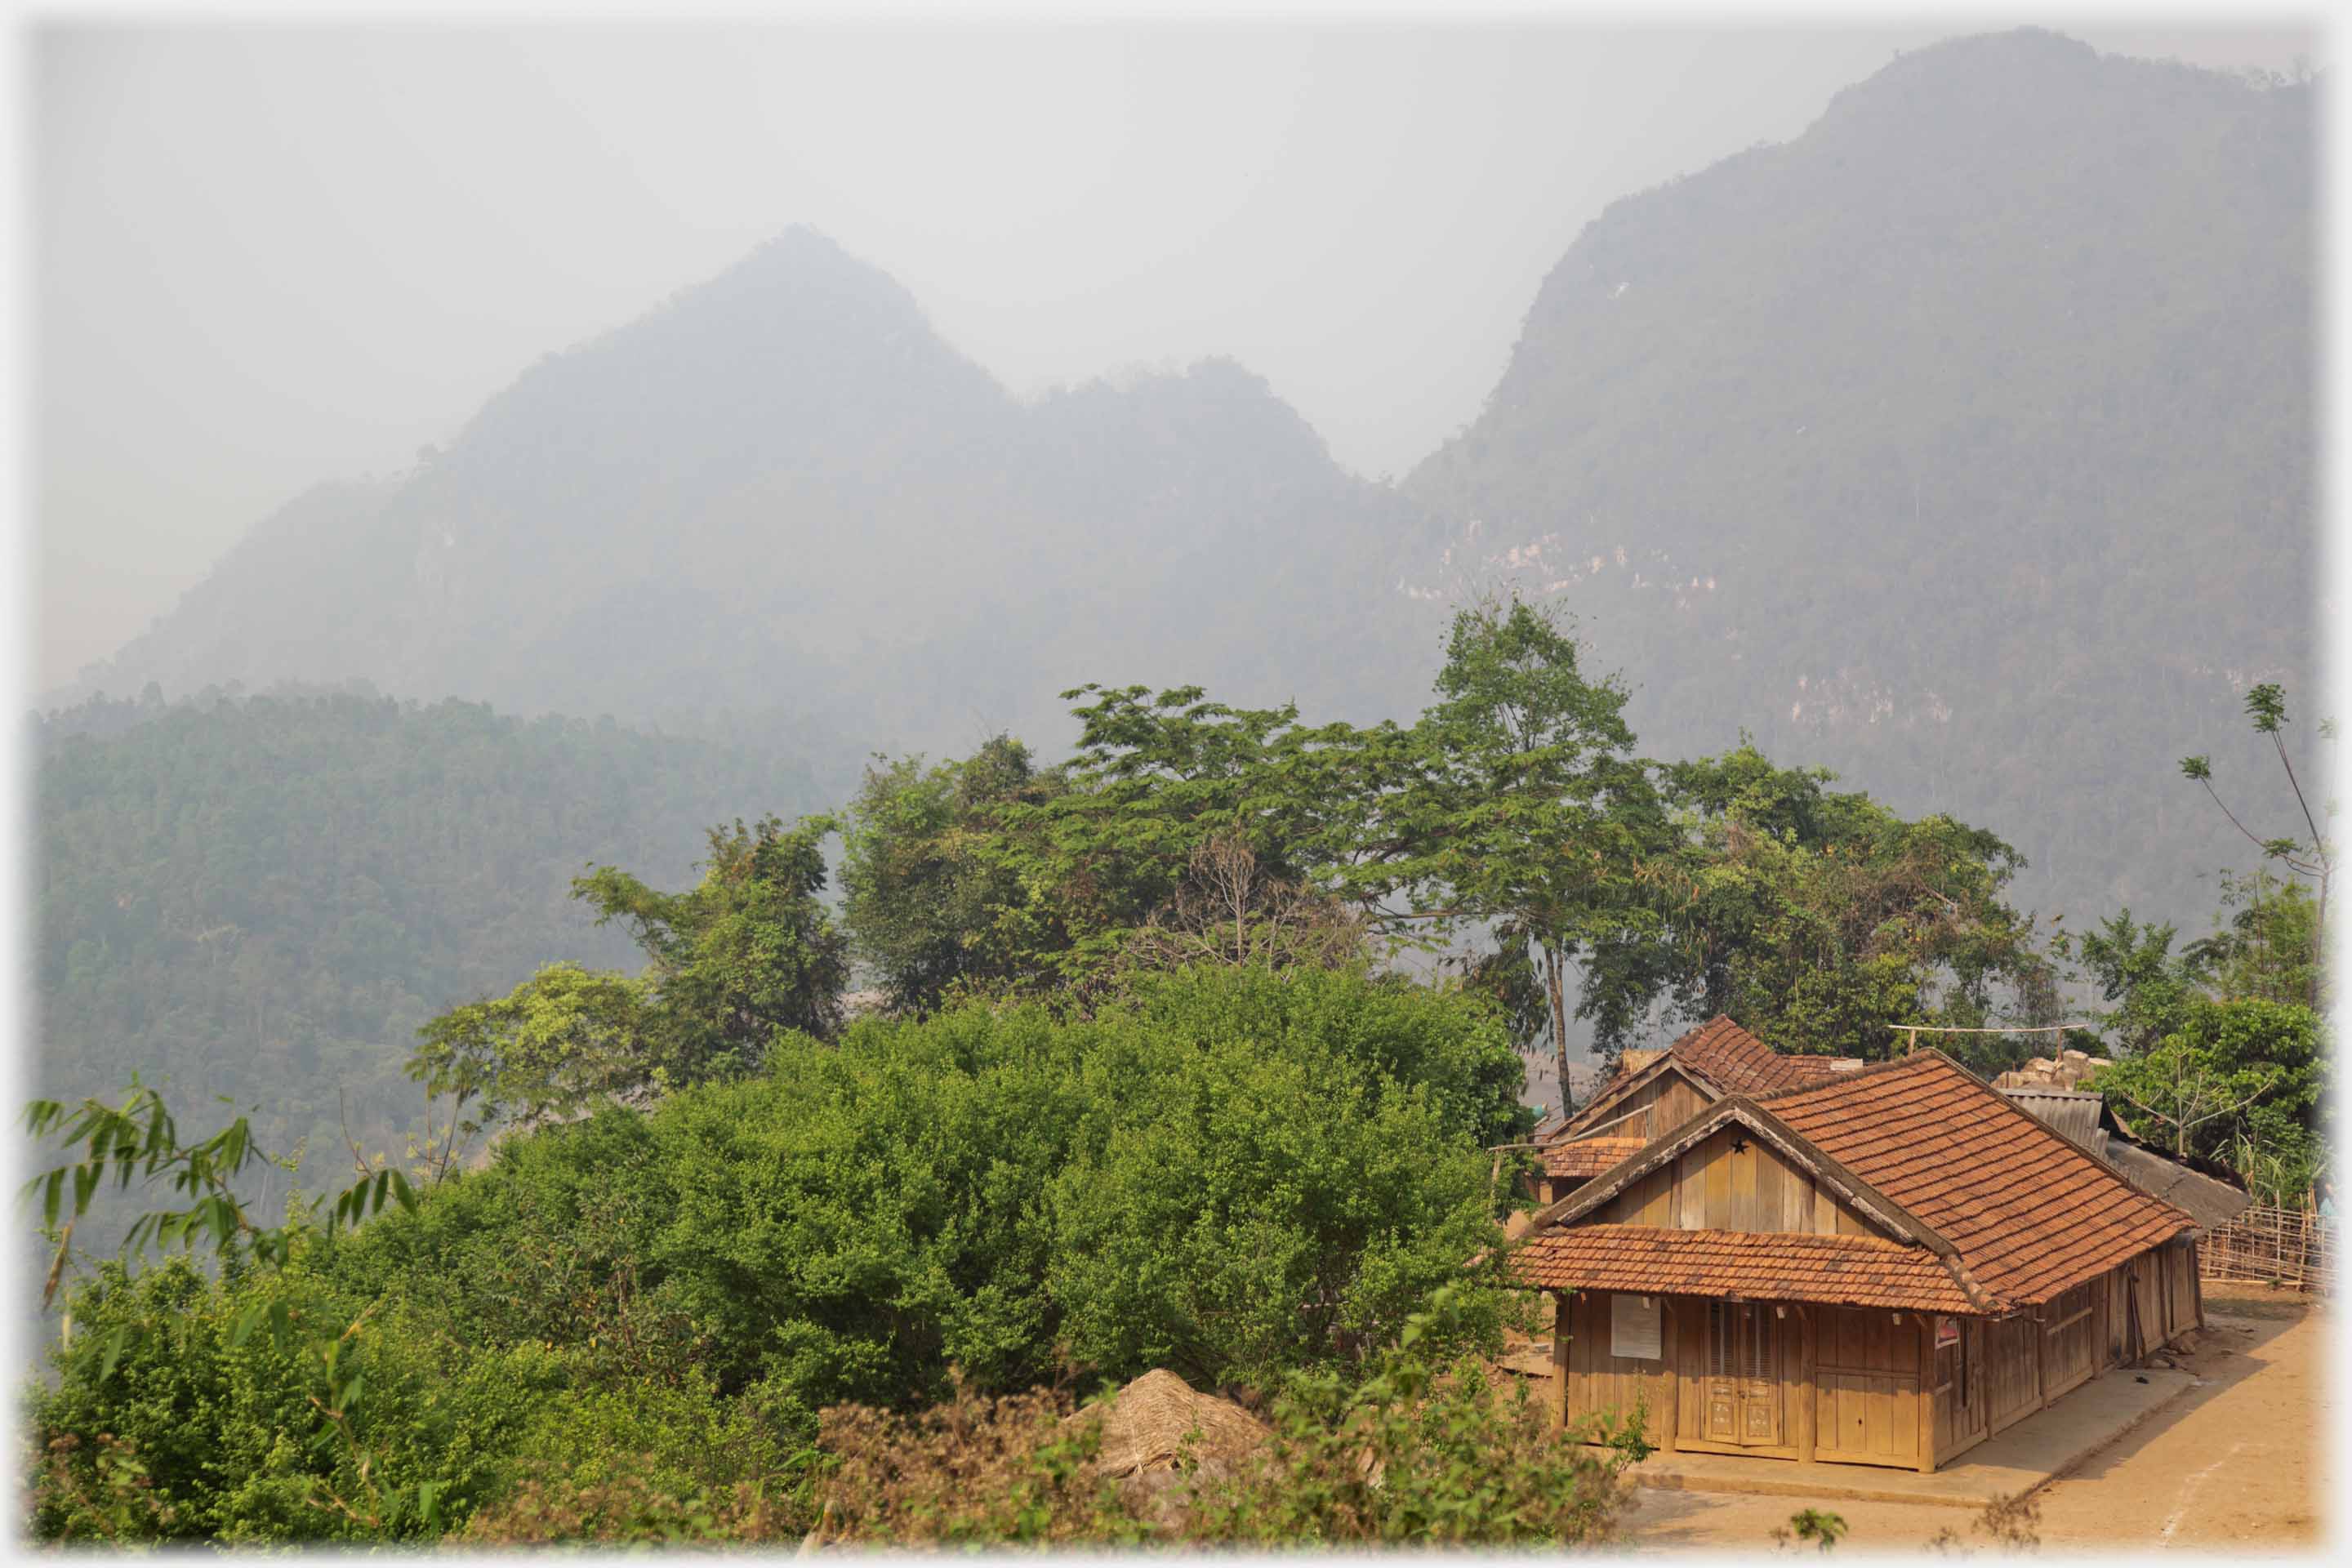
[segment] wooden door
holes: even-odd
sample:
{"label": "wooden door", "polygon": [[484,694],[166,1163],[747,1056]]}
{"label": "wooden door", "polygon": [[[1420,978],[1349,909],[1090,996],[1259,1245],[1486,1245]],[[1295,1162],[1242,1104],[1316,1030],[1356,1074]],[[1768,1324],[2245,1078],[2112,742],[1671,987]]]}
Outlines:
{"label": "wooden door", "polygon": [[1937,1458],[1939,1463],[1985,1436],[1989,1425],[1988,1408],[1981,1392],[1983,1324],[1972,1319],[1958,1324],[1958,1335],[1948,1343],[1938,1340],[1934,1348],[1932,1374]]}
{"label": "wooden door", "polygon": [[1714,1301],[1708,1303],[1704,1433],[1707,1440],[1747,1447],[1777,1447],[1785,1445],[1780,1321],[1769,1306]]}

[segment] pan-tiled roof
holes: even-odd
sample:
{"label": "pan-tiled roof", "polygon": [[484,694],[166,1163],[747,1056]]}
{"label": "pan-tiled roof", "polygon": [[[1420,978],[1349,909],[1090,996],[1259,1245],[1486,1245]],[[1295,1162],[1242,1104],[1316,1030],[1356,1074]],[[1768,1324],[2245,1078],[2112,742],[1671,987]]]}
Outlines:
{"label": "pan-tiled roof", "polygon": [[1558,1228],[1539,1234],[1512,1253],[1507,1266],[1513,1277],[1528,1287],[1726,1297],[1964,1314],[1979,1312],[1943,1262],[1929,1249],[1877,1237],[1803,1234],[1780,1234],[1595,1225]]}
{"label": "pan-tiled roof", "polygon": [[2220,1227],[2252,1204],[2244,1190],[2195,1171],[2156,1152],[2126,1142],[2098,1125],[2105,1097],[2095,1092],[2051,1089],[2034,1086],[2012,1087],[1997,1084],[2002,1094],[2099,1157],[2142,1191],[2185,1212],[2207,1230]]}
{"label": "pan-tiled roof", "polygon": [[1780,1054],[1722,1014],[1673,1041],[1667,1052],[1678,1061],[1687,1065],[1726,1093],[1758,1096],[1823,1079],[1838,1070],[1830,1058]]}
{"label": "pan-tiled roof", "polygon": [[1927,1049],[1895,1061],[1772,1095],[1760,1107],[1950,1244],[1979,1289],[2015,1306],[2040,1303],[2193,1227],[2191,1216],[2139,1191],[2113,1170],[1942,1055]]}
{"label": "pan-tiled roof", "polygon": [[1594,1176],[1611,1168],[1645,1148],[1645,1141],[1638,1137],[1594,1137],[1554,1143],[1540,1152],[1547,1175],[1554,1178]]}

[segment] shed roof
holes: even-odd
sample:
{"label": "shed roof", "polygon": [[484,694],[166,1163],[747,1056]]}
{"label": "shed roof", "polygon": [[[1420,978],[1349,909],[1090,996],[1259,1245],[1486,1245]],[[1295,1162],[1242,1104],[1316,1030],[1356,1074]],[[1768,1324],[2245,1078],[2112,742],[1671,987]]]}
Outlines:
{"label": "shed roof", "polygon": [[2105,1101],[2097,1092],[2029,1087],[2000,1087],[2000,1093],[2092,1152],[2142,1191],[2183,1211],[2208,1230],[2223,1225],[2251,1205],[2252,1198],[2239,1186],[2206,1175],[2158,1152],[2137,1145],[2097,1125]]}
{"label": "shed roof", "polygon": [[2114,1136],[2106,1139],[2104,1156],[2135,1185],[2153,1196],[2189,1215],[2202,1228],[2217,1230],[2251,1206],[2252,1199],[2245,1190],[2204,1174],[2159,1153]]}
{"label": "shed roof", "polygon": [[2104,1100],[2098,1093],[2046,1088],[2001,1086],[2000,1093],[2065,1137],[2103,1158],[2107,1134],[2098,1126]]}
{"label": "shed roof", "polygon": [[1774,1116],[1887,1199],[1925,1222],[1956,1248],[1969,1277],[1988,1293],[2019,1306],[2042,1302],[2195,1226],[2189,1215],[2145,1193],[1937,1051],[1929,1049],[1814,1086],[1781,1091],[1762,1102]]}
{"label": "shed roof", "polygon": [[1979,1312],[1938,1258],[1927,1248],[1877,1237],[1799,1234],[1776,1234],[1598,1225],[1556,1228],[1538,1236],[1511,1256],[1512,1273],[1528,1285],[1661,1294],[1687,1294],[1966,1314]]}

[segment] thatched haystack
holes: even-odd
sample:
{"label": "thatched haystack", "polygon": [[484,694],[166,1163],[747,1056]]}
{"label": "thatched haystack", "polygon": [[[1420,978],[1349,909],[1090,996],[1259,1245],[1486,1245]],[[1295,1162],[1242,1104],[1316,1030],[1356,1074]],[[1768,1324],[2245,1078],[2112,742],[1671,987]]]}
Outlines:
{"label": "thatched haystack", "polygon": [[1093,1466],[1099,1476],[1122,1478],[1173,1469],[1188,1453],[1207,1473],[1222,1472],[1256,1448],[1271,1435],[1268,1428],[1237,1404],[1192,1388],[1182,1378],[1167,1370],[1155,1370],[1132,1381],[1105,1403],[1090,1406],[1066,1418],[1067,1422],[1100,1421],[1102,1442]]}

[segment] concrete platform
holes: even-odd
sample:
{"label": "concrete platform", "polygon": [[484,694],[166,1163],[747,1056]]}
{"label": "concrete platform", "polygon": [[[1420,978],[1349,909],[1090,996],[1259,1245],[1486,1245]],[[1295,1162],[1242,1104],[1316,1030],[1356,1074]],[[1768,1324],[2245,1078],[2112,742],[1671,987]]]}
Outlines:
{"label": "concrete platform", "polygon": [[2176,1370],[2119,1368],[2095,1378],[2051,1406],[1979,1445],[1933,1474],[1847,1464],[1810,1463],[1715,1454],[1655,1454],[1625,1474],[1628,1482],[1657,1489],[1831,1500],[1909,1502],[1979,1509],[1996,1498],[2030,1491],[2061,1477],[2189,1391],[2198,1381],[2189,1373]]}

